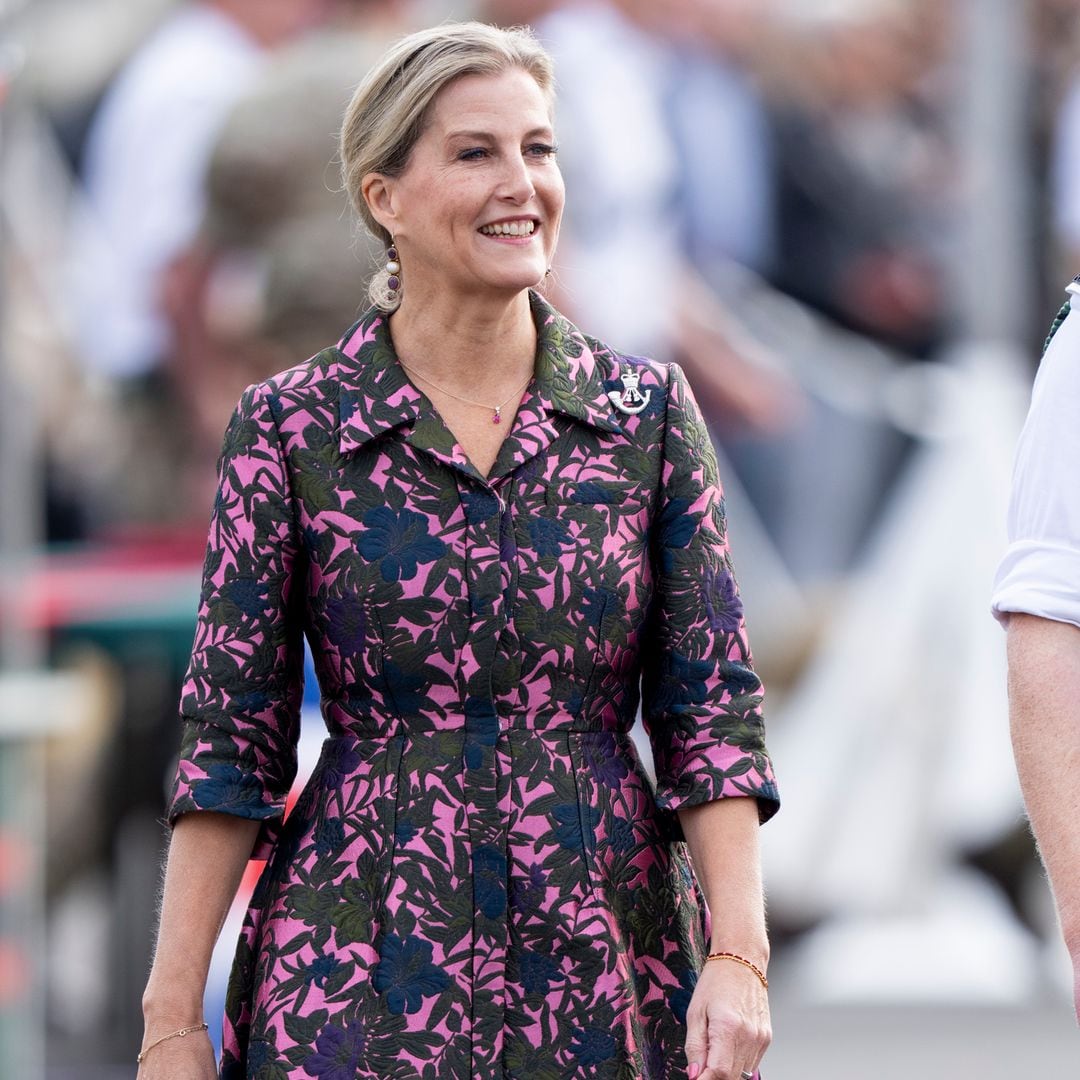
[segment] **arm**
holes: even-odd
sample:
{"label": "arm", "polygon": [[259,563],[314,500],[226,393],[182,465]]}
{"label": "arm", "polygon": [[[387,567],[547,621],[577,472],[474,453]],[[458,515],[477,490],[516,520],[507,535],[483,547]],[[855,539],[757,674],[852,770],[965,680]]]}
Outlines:
{"label": "arm", "polygon": [[[740,599],[732,572],[722,497],[713,450],[693,396],[680,370],[673,364],[668,392],[661,504],[654,519],[656,594],[651,643],[643,668],[643,718],[650,737],[657,777],[657,804],[679,840],[684,836],[712,918],[711,951],[734,952],[764,970],[767,955],[756,828],[777,809],[777,792],[764,742],[760,681],[753,670]],[[769,1041],[768,1005],[763,986],[752,972],[736,962],[717,960],[703,965],[687,1011],[686,1049],[691,1080],[739,1080],[741,1071],[753,1072]]]}
{"label": "arm", "polygon": [[[259,822],[217,813],[184,814],[176,823],[169,849],[155,958],[143,999],[144,1024],[143,1049],[170,1032],[203,1021],[202,1001],[212,950],[238,886],[259,829]],[[149,1052],[138,1073],[139,1079],[208,1080],[217,1076],[209,1038],[203,1033],[165,1041]]]}
{"label": "arm", "polygon": [[[289,481],[274,417],[257,387],[246,392],[227,430],[219,470],[219,487],[211,522],[195,638],[181,699],[182,738],[168,820],[175,825],[166,872],[158,946],[144,998],[145,1049],[165,1034],[202,1022],[202,998],[211,952],[248,858],[267,858],[275,840],[295,772],[302,671],[301,621],[293,607],[304,592],[289,504]],[[208,1080],[216,1076],[209,1039],[202,1033],[167,1040],[148,1052],[139,1080]],[[226,1046],[233,1021],[226,1016]]]}
{"label": "arm", "polygon": [[1029,816],[1052,885],[1063,935],[1072,957],[1076,981],[1076,1001],[1080,1020],[1080,627],[1024,614],[1012,614],[1007,618],[1010,722],[1017,767]]}
{"label": "arm", "polygon": [[[710,952],[734,952],[766,971],[769,955],[758,841],[759,816],[756,800],[749,798],[726,798],[679,810],[679,817],[702,890],[711,912],[723,913],[723,920],[713,920]],[[737,1080],[741,1071],[754,1069],[772,1040],[767,993],[758,978],[744,966],[726,959],[706,963],[687,1014],[687,1061],[707,1061],[709,1070],[696,1074],[700,1080]]]}

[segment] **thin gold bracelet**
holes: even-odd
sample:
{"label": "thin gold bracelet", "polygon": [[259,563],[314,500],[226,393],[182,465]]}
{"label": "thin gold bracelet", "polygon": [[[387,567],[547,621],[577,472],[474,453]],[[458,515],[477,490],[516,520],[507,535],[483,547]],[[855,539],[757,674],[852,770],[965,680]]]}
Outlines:
{"label": "thin gold bracelet", "polygon": [[710,953],[706,956],[706,961],[718,959],[726,959],[734,961],[743,965],[753,972],[759,980],[764,988],[768,991],[769,985],[766,975],[755,963],[737,954],[730,952],[716,952]]}
{"label": "thin gold bracelet", "polygon": [[149,1045],[138,1054],[136,1059],[137,1063],[141,1065],[147,1054],[153,1049],[165,1041],[178,1037],[184,1037],[189,1033],[205,1031],[208,1030],[208,1024],[204,1022],[197,1025],[181,1028],[158,1039]]}

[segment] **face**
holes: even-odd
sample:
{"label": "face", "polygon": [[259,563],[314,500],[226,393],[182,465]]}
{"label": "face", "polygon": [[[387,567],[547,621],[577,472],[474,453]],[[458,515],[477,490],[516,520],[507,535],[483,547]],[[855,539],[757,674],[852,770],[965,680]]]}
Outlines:
{"label": "face", "polygon": [[564,201],[564,185],[556,162],[550,112],[542,91],[530,74],[516,68],[497,76],[465,75],[444,88],[435,98],[426,129],[415,146],[403,174],[395,178],[382,178],[370,189],[369,200],[379,220],[395,236],[407,295],[421,296],[450,287],[471,296],[484,293],[513,294],[538,284],[545,276],[556,246]]}

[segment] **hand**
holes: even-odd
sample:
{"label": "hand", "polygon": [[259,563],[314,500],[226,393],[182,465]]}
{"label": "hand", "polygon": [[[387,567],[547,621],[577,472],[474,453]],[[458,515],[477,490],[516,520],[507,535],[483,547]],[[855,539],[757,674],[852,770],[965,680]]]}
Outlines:
{"label": "hand", "polygon": [[[218,1073],[211,1041],[206,1031],[194,1031],[184,1036],[166,1040],[149,1051],[138,1069],[137,1080],[218,1080]],[[160,1028],[156,1025],[147,1030],[143,1040],[143,1048],[147,1047],[163,1034],[176,1028]]]}
{"label": "hand", "polygon": [[767,992],[756,976],[740,964],[725,959],[705,962],[687,1010],[687,1032],[685,1044],[690,1080],[740,1080],[742,1072],[755,1073],[772,1037]]}

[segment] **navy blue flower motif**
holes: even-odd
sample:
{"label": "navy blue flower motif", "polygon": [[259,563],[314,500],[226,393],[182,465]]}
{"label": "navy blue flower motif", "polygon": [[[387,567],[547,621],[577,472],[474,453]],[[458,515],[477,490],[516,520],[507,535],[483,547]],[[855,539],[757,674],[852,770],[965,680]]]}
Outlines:
{"label": "navy blue flower motif", "polygon": [[737,695],[755,692],[761,690],[761,680],[753,670],[746,664],[721,658],[717,665],[717,675],[729,688],[732,693]]}
{"label": "navy blue flower motif", "polygon": [[524,913],[540,911],[546,892],[546,878],[542,866],[535,862],[530,865],[528,876],[525,880],[515,878],[511,883],[510,894],[510,905],[516,911]]}
{"label": "navy blue flower motif", "polygon": [[325,608],[326,620],[326,635],[342,656],[354,656],[362,653],[365,645],[367,620],[363,606],[354,598],[335,597],[328,601]]}
{"label": "navy blue flower motif", "polygon": [[569,544],[570,539],[569,533],[564,523],[556,519],[544,517],[534,517],[529,520],[528,527],[533,546],[540,557],[560,557],[563,545]]}
{"label": "navy blue flower motif", "polygon": [[273,704],[273,699],[264,689],[248,689],[234,696],[232,700],[232,706],[236,713],[247,716],[256,715],[264,711]]}
{"label": "navy blue flower motif", "polygon": [[265,1040],[255,1039],[249,1044],[247,1056],[248,1072],[251,1076],[257,1075],[258,1071],[272,1063],[276,1055],[274,1048]]}
{"label": "navy blue flower motif", "polygon": [[340,818],[328,818],[321,821],[316,827],[314,835],[314,842],[317,854],[321,857],[327,857],[339,851],[344,847],[345,839],[344,824]]}
{"label": "navy blue flower motif", "polygon": [[468,525],[476,525],[484,523],[499,511],[499,499],[491,492],[484,489],[469,489],[461,493],[461,500]]}
{"label": "navy blue flower motif", "polygon": [[608,841],[614,851],[624,853],[631,850],[635,845],[633,825],[629,819],[618,817],[614,817],[609,826]]}
{"label": "navy blue flower motif", "polygon": [[697,705],[705,702],[708,695],[707,681],[713,676],[715,665],[711,660],[693,660],[673,650],[668,657],[667,688],[672,696],[674,705]]}
{"label": "navy blue flower motif", "polygon": [[450,978],[444,970],[431,962],[433,951],[432,943],[414,935],[408,935],[404,938],[388,933],[384,938],[380,950],[380,959],[373,973],[372,984],[377,992],[386,994],[387,1006],[391,1013],[398,1015],[407,1012],[412,1014],[421,1010],[423,997],[435,996],[450,986]]}
{"label": "navy blue flower motif", "polygon": [[610,732],[601,732],[592,734],[582,739],[582,755],[593,776],[601,783],[610,788],[617,789],[621,786],[621,782],[630,774],[624,755],[617,752],[615,734]]}
{"label": "navy blue flower motif", "polygon": [[378,506],[367,511],[363,517],[364,532],[360,535],[357,546],[361,554],[370,561],[380,560],[380,569],[384,581],[390,583],[415,578],[419,564],[434,562],[446,553],[446,545],[442,540],[429,535],[428,517],[405,508],[399,511],[387,506]]}
{"label": "navy blue flower motif", "polygon": [[362,1024],[354,1021],[345,1029],[329,1024],[317,1036],[315,1049],[304,1063],[304,1071],[310,1076],[326,1080],[355,1080],[364,1052],[367,1041],[367,1034]]}
{"label": "navy blue flower motif", "polygon": [[605,609],[618,603],[618,595],[611,589],[601,587],[599,588],[587,588],[583,591],[582,598],[581,612],[586,625],[597,629],[601,623]]}
{"label": "navy blue flower motif", "polygon": [[208,778],[194,781],[192,795],[195,802],[202,809],[230,813],[251,819],[264,819],[274,816],[276,811],[274,807],[263,803],[263,787],[255,776],[241,771],[235,764],[214,764],[207,769]]}
{"label": "navy blue flower motif", "polygon": [[330,740],[324,747],[322,758],[322,772],[323,786],[327,788],[338,788],[359,768],[361,757],[357,750],[344,739]]}
{"label": "navy blue flower motif", "polygon": [[505,855],[494,845],[481,845],[474,850],[472,860],[476,901],[483,914],[490,918],[496,918],[504,912],[506,907],[506,881],[507,865]]}
{"label": "navy blue flower motif", "polygon": [[570,500],[575,503],[594,505],[599,504],[609,504],[621,500],[622,494],[616,490],[591,481],[583,481],[577,484]]}
{"label": "navy blue flower motif", "polygon": [[339,405],[338,409],[340,422],[344,423],[351,419],[357,410],[362,391],[346,389],[342,389],[339,393]]}
{"label": "navy blue flower motif", "polygon": [[698,977],[698,973],[690,968],[686,968],[680,976],[680,987],[672,992],[670,998],[670,1006],[674,1015],[680,1024],[685,1024],[687,1012]]}
{"label": "navy blue flower motif", "polygon": [[666,503],[657,519],[655,526],[661,550],[662,566],[665,573],[670,573],[674,566],[673,550],[687,547],[697,528],[698,516],[686,513],[692,503],[689,499],[675,498]]}
{"label": "navy blue flower motif", "polygon": [[251,576],[241,575],[225,583],[222,588],[222,595],[248,617],[259,617],[266,609],[269,590],[269,583]]}
{"label": "navy blue flower motif", "polygon": [[404,845],[410,842],[415,836],[419,830],[417,826],[412,822],[404,818],[398,818],[395,827],[395,840],[398,845]]}
{"label": "navy blue flower motif", "polygon": [[552,809],[552,813],[558,823],[553,830],[556,838],[563,847],[581,852],[583,835],[587,851],[594,851],[596,842],[595,829],[600,817],[598,808],[584,804],[574,803],[557,805]]}
{"label": "navy blue flower motif", "polygon": [[616,1041],[611,1031],[604,1029],[591,1027],[577,1030],[574,1035],[571,1050],[582,1066],[597,1066],[614,1057],[616,1052]]}
{"label": "navy blue flower motif", "polygon": [[526,949],[521,958],[520,965],[521,981],[526,992],[546,995],[549,991],[551,982],[566,978],[552,957],[548,954]]}
{"label": "navy blue flower motif", "polygon": [[423,678],[407,674],[393,662],[385,661],[383,667],[383,678],[388,692],[401,716],[420,713],[424,709],[425,695],[419,692],[426,684]]}
{"label": "navy blue flower motif", "polygon": [[336,956],[318,956],[306,965],[304,976],[305,983],[322,988],[326,979],[332,975],[337,970],[341,963]]}
{"label": "navy blue flower motif", "polygon": [[488,697],[470,696],[466,701],[464,710],[466,719],[464,750],[464,759],[467,767],[473,769],[478,768],[482,765],[485,747],[490,748],[496,745],[499,733],[499,721],[493,703]]}
{"label": "navy blue flower motif", "polygon": [[708,567],[703,578],[702,591],[705,609],[712,631],[718,633],[736,633],[740,628],[743,616],[743,607],[733,575],[725,569],[718,571]]}

